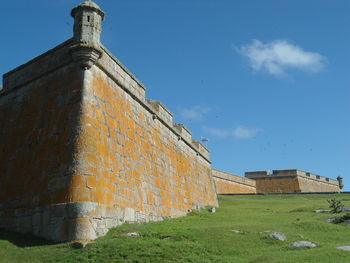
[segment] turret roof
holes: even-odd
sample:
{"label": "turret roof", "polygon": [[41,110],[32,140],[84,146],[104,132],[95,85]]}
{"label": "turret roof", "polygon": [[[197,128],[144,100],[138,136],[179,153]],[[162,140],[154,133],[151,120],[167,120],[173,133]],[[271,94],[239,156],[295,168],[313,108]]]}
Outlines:
{"label": "turret roof", "polygon": [[77,12],[81,10],[87,9],[91,9],[95,11],[101,15],[103,21],[104,19],[104,13],[98,5],[94,2],[90,0],[87,0],[81,3],[76,7],[72,9],[71,15],[74,17]]}
{"label": "turret roof", "polygon": [[78,5],[79,6],[85,7],[86,6],[92,7],[98,9],[100,9],[100,7],[94,2],[90,0],[87,0],[83,2]]}

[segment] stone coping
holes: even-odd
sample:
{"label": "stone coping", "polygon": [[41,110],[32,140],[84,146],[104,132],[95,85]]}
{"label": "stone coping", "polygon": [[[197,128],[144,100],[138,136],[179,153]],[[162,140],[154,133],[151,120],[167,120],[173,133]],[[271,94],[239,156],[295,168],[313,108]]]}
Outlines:
{"label": "stone coping", "polygon": [[101,44],[100,45],[101,49],[114,61],[132,78],[135,82],[137,82],[142,89],[146,90],[146,88],[144,84],[132,73],[128,70],[128,68],[115,57],[108,49]]}
{"label": "stone coping", "polygon": [[162,107],[163,110],[172,117],[173,117],[173,113],[166,107],[165,108],[164,104],[159,101],[150,99],[146,99],[150,104],[159,105],[161,107]]}

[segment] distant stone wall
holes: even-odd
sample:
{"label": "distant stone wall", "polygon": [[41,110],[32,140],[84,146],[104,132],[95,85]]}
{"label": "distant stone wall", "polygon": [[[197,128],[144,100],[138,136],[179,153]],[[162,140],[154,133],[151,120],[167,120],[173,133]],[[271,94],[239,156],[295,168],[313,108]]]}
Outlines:
{"label": "distant stone wall", "polygon": [[308,177],[300,176],[298,178],[300,190],[302,192],[340,192],[339,184],[338,181],[323,177],[317,180],[318,179],[313,179]]}
{"label": "distant stone wall", "polygon": [[301,192],[305,193],[310,192],[340,192],[339,182],[336,180],[314,174],[300,170],[296,169],[287,169],[285,170],[273,170],[272,174],[269,173],[269,171],[260,171],[246,172],[245,176],[256,181],[256,187],[258,193],[295,193]]}
{"label": "distant stone wall", "polygon": [[182,125],[172,123],[172,115],[161,103],[145,99],[145,88],[123,65],[101,46],[102,58],[92,68],[84,70],[72,60],[69,46],[72,41],[68,41],[26,64],[4,75],[4,88],[0,93],[0,119],[2,127],[0,131],[0,227],[8,228],[20,232],[29,232],[42,237],[58,241],[94,239],[105,234],[110,228],[126,222],[145,222],[186,215],[190,210],[210,205],[217,206],[214,180],[211,175],[209,152],[200,142],[192,140],[191,133]]}
{"label": "distant stone wall", "polygon": [[244,177],[239,176],[215,169],[212,169],[212,174],[215,182],[217,194],[234,194],[257,193],[300,193],[323,192],[340,192],[339,184],[337,180],[332,179],[296,169],[278,170],[273,170],[271,174],[268,170],[262,171],[256,171],[246,172]]}
{"label": "distant stone wall", "polygon": [[255,181],[250,179],[231,174],[226,172],[215,169],[212,169],[212,174],[215,182],[217,195],[218,194],[233,194],[252,193],[256,193],[256,185]]}
{"label": "distant stone wall", "polygon": [[256,189],[257,193],[296,193],[300,192],[299,183],[298,178],[294,176],[282,176],[280,177],[271,177],[255,178],[256,184]]}

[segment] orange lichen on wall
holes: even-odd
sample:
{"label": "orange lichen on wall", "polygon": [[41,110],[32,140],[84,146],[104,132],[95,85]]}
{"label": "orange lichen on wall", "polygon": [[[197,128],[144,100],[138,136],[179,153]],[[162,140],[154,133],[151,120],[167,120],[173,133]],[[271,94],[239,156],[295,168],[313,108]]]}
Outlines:
{"label": "orange lichen on wall", "polygon": [[255,187],[247,186],[248,185],[243,185],[239,183],[232,181],[223,180],[219,178],[214,178],[215,183],[216,187],[217,194],[235,194],[252,193],[256,193],[256,191]]}
{"label": "orange lichen on wall", "polygon": [[217,194],[237,194],[252,193],[256,193],[256,184],[254,180],[252,180],[222,171],[216,169],[212,169],[212,175],[214,179],[216,187],[216,190]]}
{"label": "orange lichen on wall", "polygon": [[336,180],[327,177],[319,176],[319,175],[297,169],[286,169],[282,170],[273,170],[271,174],[268,170],[246,172],[245,174],[246,178],[249,178],[256,181],[256,187],[258,193],[312,193],[321,192],[319,193],[332,192],[340,192],[340,183]]}
{"label": "orange lichen on wall", "polygon": [[69,174],[74,153],[74,136],[80,104],[80,73],[70,67],[63,71],[59,71],[55,74],[44,77],[16,90],[5,93],[0,97],[0,121],[1,125],[0,134],[0,172],[1,176],[0,185],[0,201],[3,210],[13,211],[18,208],[29,209],[37,206],[55,203],[59,198],[57,197],[68,194],[69,182],[67,175]]}
{"label": "orange lichen on wall", "polygon": [[314,180],[304,177],[299,177],[298,179],[301,191],[302,192],[340,192],[339,184],[334,180],[329,180],[330,182],[325,181],[321,182],[318,180]]}
{"label": "orange lichen on wall", "polygon": [[266,177],[262,179],[258,178],[255,178],[256,182],[256,185],[257,193],[287,193],[300,192],[300,188],[298,178],[293,176],[287,177],[289,176],[285,176],[283,177],[272,177],[270,178]]}
{"label": "orange lichen on wall", "polygon": [[[4,78],[6,85],[0,93],[0,121],[2,125],[0,136],[0,226],[23,232],[29,232],[42,237],[59,241],[79,239],[94,239],[105,234],[110,228],[126,222],[142,222],[186,215],[190,210],[209,205],[218,206],[214,182],[212,178],[208,151],[197,143],[193,142],[191,136],[183,137],[177,126],[173,124],[170,112],[158,112],[144,96],[144,89],[129,72],[107,53],[102,56],[100,66],[96,65],[89,69],[80,67],[72,61],[67,43],[6,74]],[[46,72],[44,65],[51,69]]]}
{"label": "orange lichen on wall", "polygon": [[179,216],[184,214],[196,205],[200,206],[217,204],[209,163],[199,156],[183,142],[179,141],[177,136],[160,122],[152,118],[152,114],[142,105],[117,85],[103,73],[97,69],[90,72],[84,87],[85,94],[80,122],[80,135],[77,142],[78,163],[76,169],[79,174],[73,176],[74,182],[73,192],[71,202],[78,202],[85,196],[93,202],[112,208],[131,208],[143,214],[161,217]]}

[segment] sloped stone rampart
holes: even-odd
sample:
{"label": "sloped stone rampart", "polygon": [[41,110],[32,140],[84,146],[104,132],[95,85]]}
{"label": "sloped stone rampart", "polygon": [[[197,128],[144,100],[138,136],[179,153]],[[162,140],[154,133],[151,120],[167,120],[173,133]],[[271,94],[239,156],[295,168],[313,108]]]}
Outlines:
{"label": "sloped stone rampart", "polygon": [[237,194],[252,193],[256,193],[256,185],[255,181],[247,178],[242,177],[222,171],[216,169],[212,169],[212,174],[215,182],[217,195],[218,194]]}

